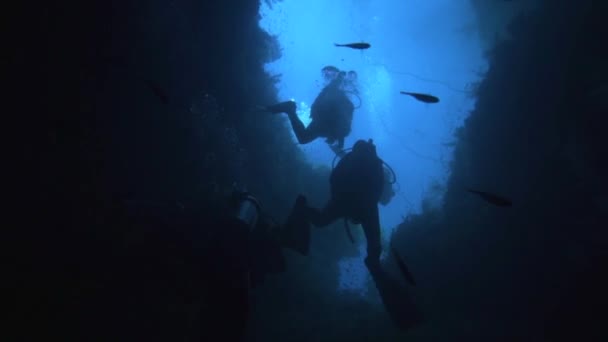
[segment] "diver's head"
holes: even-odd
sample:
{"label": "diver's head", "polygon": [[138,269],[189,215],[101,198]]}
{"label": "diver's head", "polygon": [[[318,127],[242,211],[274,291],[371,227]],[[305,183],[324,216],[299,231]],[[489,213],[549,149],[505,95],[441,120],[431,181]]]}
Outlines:
{"label": "diver's head", "polygon": [[355,81],[357,78],[357,73],[353,70],[352,70],[348,72],[348,79],[351,81]]}
{"label": "diver's head", "polygon": [[376,148],[374,144],[372,138],[367,141],[363,140],[359,140],[355,143],[353,147],[352,152],[359,155],[370,155],[368,154],[376,155]]}

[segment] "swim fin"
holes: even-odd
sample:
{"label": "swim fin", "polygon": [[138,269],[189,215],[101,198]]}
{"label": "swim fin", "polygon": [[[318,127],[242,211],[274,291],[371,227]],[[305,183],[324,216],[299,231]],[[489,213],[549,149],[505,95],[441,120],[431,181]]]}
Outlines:
{"label": "swim fin", "polygon": [[392,252],[398,266],[402,274],[408,283],[413,286],[417,286],[415,280],[413,276],[406,265],[393,247],[391,247]]}
{"label": "swim fin", "polygon": [[305,256],[308,255],[310,246],[310,223],[308,218],[306,198],[300,194],[297,199],[287,220],[282,230],[281,239],[282,245],[286,247],[294,250]]}

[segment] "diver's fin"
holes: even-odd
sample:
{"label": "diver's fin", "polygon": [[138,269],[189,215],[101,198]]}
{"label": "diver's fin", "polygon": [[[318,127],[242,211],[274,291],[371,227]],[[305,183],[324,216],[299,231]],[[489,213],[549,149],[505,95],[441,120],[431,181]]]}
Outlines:
{"label": "diver's fin", "polygon": [[417,286],[415,280],[413,276],[406,265],[397,253],[395,249],[391,247],[392,253],[402,274],[408,283],[413,286]]}
{"label": "diver's fin", "polygon": [[293,101],[285,101],[266,107],[266,111],[273,113],[295,113],[296,111],[296,103]]}
{"label": "diver's fin", "polygon": [[349,226],[347,218],[344,218],[344,224],[346,232],[352,244],[356,243],[355,242]]}
{"label": "diver's fin", "polygon": [[284,227],[281,235],[282,245],[286,247],[294,250],[305,256],[308,255],[310,246],[310,224],[306,210],[307,210],[306,198],[300,195],[297,199]]}

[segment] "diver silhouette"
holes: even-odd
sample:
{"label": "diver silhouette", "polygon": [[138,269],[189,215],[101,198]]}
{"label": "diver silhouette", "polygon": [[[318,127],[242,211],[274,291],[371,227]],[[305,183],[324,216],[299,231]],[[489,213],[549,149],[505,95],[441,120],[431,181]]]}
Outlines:
{"label": "diver silhouette", "polygon": [[291,214],[288,218],[285,228],[290,230],[298,239],[294,239],[293,243],[297,245],[297,250],[307,255],[309,241],[307,232],[310,228],[310,223],[318,227],[325,227],[340,218],[343,218],[362,225],[367,241],[367,252],[366,265],[370,268],[378,267],[381,250],[380,237],[380,227],[378,209],[378,204],[384,189],[384,174],[383,163],[376,153],[376,148],[372,141],[358,140],[350,152],[346,153],[333,170],[330,176],[331,197],[323,209],[314,208],[309,206],[305,197],[301,195],[297,198]]}
{"label": "diver silhouette", "polygon": [[327,204],[321,209],[314,208],[308,205],[306,197],[302,195],[298,196],[291,212],[284,226],[281,241],[284,247],[289,247],[305,255],[309,254],[310,242],[310,224],[319,227],[324,227],[341,218],[360,224],[363,228],[367,242],[367,255],[365,259],[365,264],[369,271],[379,292],[381,299],[388,314],[397,327],[402,330],[408,330],[425,322],[424,317],[417,307],[408,291],[407,287],[403,286],[382,267],[380,261],[381,249],[381,234],[378,207],[378,203],[382,203],[382,197],[385,190],[385,171],[383,162],[377,155],[376,148],[371,139],[367,141],[357,140],[351,151],[345,154],[332,171],[330,177],[330,198]]}
{"label": "diver silhouette", "polygon": [[352,92],[353,82],[356,78],[356,74],[353,70],[347,73],[332,66],[328,66],[322,69],[323,76],[330,83],[323,88],[316,98],[311,107],[311,111],[310,116],[312,120],[310,124],[306,127],[298,117],[296,111],[297,104],[293,101],[287,101],[279,103],[266,107],[266,110],[272,113],[286,113],[291,123],[292,127],[297,139],[300,144],[306,144],[311,142],[318,138],[322,137],[326,138],[326,141],[335,152],[339,151],[343,149],[345,137],[350,134],[353,115],[355,107],[347,95],[347,92]]}

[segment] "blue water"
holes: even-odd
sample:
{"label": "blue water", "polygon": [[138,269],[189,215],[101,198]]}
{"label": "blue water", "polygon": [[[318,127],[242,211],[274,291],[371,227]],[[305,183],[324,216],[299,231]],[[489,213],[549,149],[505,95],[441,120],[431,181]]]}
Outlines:
{"label": "blue water", "polygon": [[[330,64],[342,70],[358,72],[358,88],[362,106],[355,111],[351,135],[346,140],[346,148],[359,139],[374,139],[379,155],[393,168],[397,176],[397,194],[387,206],[381,206],[380,211],[383,240],[387,243],[393,228],[408,215],[421,212],[423,198],[432,206],[439,207],[449,173],[449,164],[455,139],[454,133],[474,106],[474,86],[481,78],[486,67],[480,35],[476,33],[476,19],[468,0],[400,1],[366,1],[344,0],[331,1],[313,0],[309,1],[284,1],[271,5],[262,4],[260,27],[277,36],[282,48],[282,58],[265,66],[269,74],[282,74],[278,89],[280,99],[292,99],[298,103],[298,115],[308,124],[309,107],[324,84],[320,69]],[[365,270],[362,264],[364,248],[359,258],[342,260],[341,265],[341,289],[359,289],[363,287]],[[312,164],[330,166],[334,155],[322,138],[301,147]],[[400,94],[400,90],[432,94],[442,99],[439,104],[426,104]],[[373,47],[363,51],[334,47],[334,43],[360,42],[369,42]],[[286,117],[284,129],[291,130]],[[359,104],[356,97],[353,104]]]}

